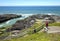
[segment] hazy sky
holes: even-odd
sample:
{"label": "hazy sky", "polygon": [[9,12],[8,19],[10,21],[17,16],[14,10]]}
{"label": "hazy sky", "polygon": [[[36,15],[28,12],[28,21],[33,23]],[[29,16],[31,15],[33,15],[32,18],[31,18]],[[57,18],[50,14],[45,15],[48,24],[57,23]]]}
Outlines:
{"label": "hazy sky", "polygon": [[60,6],[60,0],[0,0],[0,6]]}

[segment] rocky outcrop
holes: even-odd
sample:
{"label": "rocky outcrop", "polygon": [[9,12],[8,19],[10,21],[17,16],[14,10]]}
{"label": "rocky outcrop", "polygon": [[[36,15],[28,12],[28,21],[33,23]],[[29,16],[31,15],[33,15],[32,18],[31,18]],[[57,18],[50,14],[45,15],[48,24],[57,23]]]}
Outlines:
{"label": "rocky outcrop", "polygon": [[35,20],[34,18],[29,17],[27,18],[26,19],[17,21],[12,27],[7,29],[7,31],[19,30],[25,29],[30,27],[34,24]]}
{"label": "rocky outcrop", "polygon": [[[31,27],[35,22],[36,20],[34,19],[43,19],[43,20],[47,17],[49,21],[50,19],[50,22],[55,22],[55,18],[56,19],[55,17],[60,17],[59,16],[51,15],[43,15],[37,14],[39,15],[33,15],[28,17],[23,20],[20,20],[15,23],[12,27],[7,29],[7,31],[20,30]],[[58,19],[59,19],[60,18],[58,18]]]}
{"label": "rocky outcrop", "polygon": [[22,16],[21,15],[9,14],[3,14],[5,15],[0,15],[0,23],[2,23],[11,19],[17,18]]}
{"label": "rocky outcrop", "polygon": [[60,22],[60,16],[54,15],[52,15],[53,19],[57,22]]}
{"label": "rocky outcrop", "polygon": [[51,23],[55,22],[57,18],[55,18],[60,16],[52,15],[46,15],[38,14],[36,15],[30,16],[36,19],[40,19],[45,20],[45,18],[49,18],[47,19],[50,20]]}

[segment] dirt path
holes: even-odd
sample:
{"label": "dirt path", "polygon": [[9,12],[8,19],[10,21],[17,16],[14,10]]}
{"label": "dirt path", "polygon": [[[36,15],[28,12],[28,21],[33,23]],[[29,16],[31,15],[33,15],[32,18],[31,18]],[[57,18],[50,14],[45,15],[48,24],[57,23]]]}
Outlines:
{"label": "dirt path", "polygon": [[60,32],[60,27],[58,26],[51,26],[47,27],[49,28],[47,32],[48,33],[56,33]]}
{"label": "dirt path", "polygon": [[[60,27],[58,26],[49,26],[48,29],[47,33],[60,33]],[[41,32],[45,31],[44,28],[39,32]]]}

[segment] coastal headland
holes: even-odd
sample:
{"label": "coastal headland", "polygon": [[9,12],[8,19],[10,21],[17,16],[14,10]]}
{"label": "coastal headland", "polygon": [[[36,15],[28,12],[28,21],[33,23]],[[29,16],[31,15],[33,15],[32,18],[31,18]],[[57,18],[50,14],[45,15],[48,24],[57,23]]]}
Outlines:
{"label": "coastal headland", "polygon": [[[0,28],[0,33],[1,37],[0,38],[4,40],[8,39],[8,41],[11,37],[15,37],[13,38],[18,37],[16,38],[20,37],[21,34],[21,38],[22,37],[24,36],[24,37],[28,37],[31,33],[34,34],[34,30],[35,28],[39,34],[38,35],[41,33],[40,31],[40,27],[42,29],[41,27],[45,27],[45,26],[44,22],[45,24],[46,18],[49,22],[49,25],[50,27],[55,26],[55,27],[58,26],[60,27],[60,16],[56,15],[50,15],[44,14],[46,15],[40,14],[37,14],[29,16],[24,19],[20,20],[17,20],[15,24],[11,25],[11,28],[10,26],[6,27],[4,27]],[[21,15],[17,15],[13,16],[13,14],[10,15],[10,14],[6,15],[5,14],[5,18],[7,15],[9,17],[14,17],[12,18],[11,18],[8,20],[16,18],[23,16]],[[44,33],[42,31],[42,34],[46,34]],[[28,34],[28,36],[25,36],[26,35]],[[2,16],[4,17],[3,14]],[[32,34],[31,37],[33,36]],[[4,23],[3,21],[2,23]],[[32,40],[34,40],[33,38]],[[18,16],[19,17],[17,17],[17,16]],[[44,26],[43,25],[44,23]],[[42,25],[43,26],[41,26],[41,25]],[[40,32],[38,32],[38,31],[39,31]],[[2,36],[2,34],[3,34],[3,35]],[[4,35],[5,34],[7,35]],[[22,38],[22,39],[23,39],[24,38]],[[13,40],[13,39],[12,38],[12,40]],[[18,40],[19,40],[19,39],[18,38]]]}
{"label": "coastal headland", "polygon": [[10,29],[8,27],[7,31],[11,30],[10,31],[16,30],[20,30],[31,27],[36,21],[36,19],[39,19],[43,21],[43,23],[46,19],[47,18],[48,19],[50,23],[59,22],[60,22],[60,16],[54,15],[48,15],[36,14],[37,15],[33,15],[26,18],[22,20],[18,20],[15,24],[14,23]]}

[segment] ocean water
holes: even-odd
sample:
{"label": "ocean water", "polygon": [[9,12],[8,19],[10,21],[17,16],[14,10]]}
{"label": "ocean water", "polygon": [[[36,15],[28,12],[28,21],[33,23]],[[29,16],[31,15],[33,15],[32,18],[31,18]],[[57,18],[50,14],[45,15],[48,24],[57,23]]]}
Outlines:
{"label": "ocean water", "polygon": [[10,26],[16,23],[16,21],[24,19],[27,17],[31,16],[29,15],[38,14],[48,14],[52,15],[50,14],[54,15],[52,14],[56,15],[60,15],[60,6],[0,6],[0,14],[19,14],[17,15],[21,14],[22,16],[22,17],[10,20],[6,22],[2,23],[0,23],[0,27],[3,27]]}
{"label": "ocean water", "polygon": [[60,15],[60,6],[0,6],[0,14],[53,14]]}

